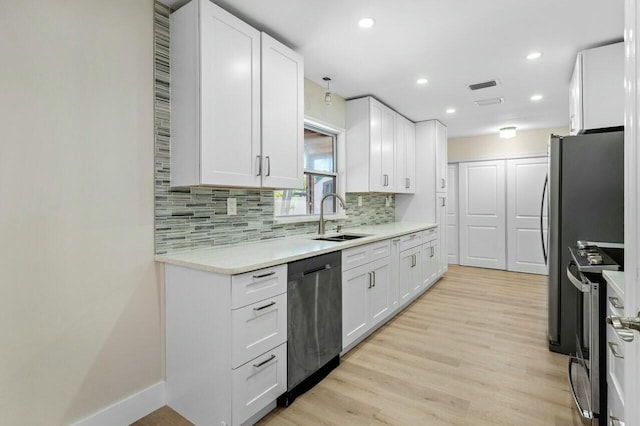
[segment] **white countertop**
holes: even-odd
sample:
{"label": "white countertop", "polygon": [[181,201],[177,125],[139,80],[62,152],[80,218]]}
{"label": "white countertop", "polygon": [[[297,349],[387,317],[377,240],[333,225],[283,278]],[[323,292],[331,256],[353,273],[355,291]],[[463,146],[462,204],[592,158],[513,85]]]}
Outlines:
{"label": "white countertop", "polygon": [[[361,245],[410,233],[438,227],[435,223],[395,222],[386,224],[366,226],[345,229],[342,233],[353,234],[367,234],[368,236],[358,239],[340,242],[320,241],[313,239],[319,236],[312,234],[246,243],[230,246],[225,246],[191,250],[155,256],[156,261],[197,269],[232,275],[272,266]],[[330,232],[324,236],[331,236]]]}
{"label": "white countertop", "polygon": [[606,270],[602,272],[604,277],[618,292],[620,297],[624,297],[625,286],[624,271],[614,271]]}

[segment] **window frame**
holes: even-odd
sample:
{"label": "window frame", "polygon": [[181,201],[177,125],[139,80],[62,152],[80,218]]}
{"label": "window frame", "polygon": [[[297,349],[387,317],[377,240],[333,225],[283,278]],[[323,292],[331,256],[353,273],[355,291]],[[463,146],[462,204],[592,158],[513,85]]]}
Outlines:
{"label": "window frame", "polygon": [[[346,163],[345,158],[346,149],[345,144],[345,138],[346,130],[336,126],[305,115],[304,122],[304,127],[322,133],[328,133],[335,136],[334,161],[336,172],[324,172],[315,170],[303,169],[303,175],[311,174],[312,175],[335,176],[336,182],[336,192],[344,198],[346,191],[345,166]],[[281,223],[311,222],[319,220],[319,214],[292,215],[290,216],[277,216],[274,210],[274,223]],[[347,218],[346,213],[340,202],[337,202],[336,212],[324,215],[325,219],[330,220],[344,219]]]}

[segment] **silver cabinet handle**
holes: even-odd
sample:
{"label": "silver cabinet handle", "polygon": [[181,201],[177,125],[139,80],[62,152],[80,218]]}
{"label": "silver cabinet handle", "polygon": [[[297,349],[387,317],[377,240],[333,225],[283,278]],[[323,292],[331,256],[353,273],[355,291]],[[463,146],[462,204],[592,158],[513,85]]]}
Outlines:
{"label": "silver cabinet handle", "polygon": [[266,364],[276,358],[276,355],[274,354],[272,354],[269,358],[257,364],[253,364],[254,367],[257,368],[258,368]]}
{"label": "silver cabinet handle", "polygon": [[414,255],[413,253],[411,258],[412,260],[411,267],[415,267],[417,265],[417,261],[415,253]]}
{"label": "silver cabinet handle", "polygon": [[367,272],[368,278],[368,288],[371,289],[372,287],[373,278],[372,277],[372,272]]}
{"label": "silver cabinet handle", "polygon": [[401,242],[400,241],[399,237],[398,239],[393,239],[392,241],[395,243]]}
{"label": "silver cabinet handle", "polygon": [[258,169],[256,176],[260,176],[262,173],[262,165],[261,156],[259,155],[256,156],[257,162],[257,171]]}
{"label": "silver cabinet handle", "polygon": [[618,309],[624,309],[624,306],[618,297],[610,297],[608,298],[612,306]]}
{"label": "silver cabinet handle", "polygon": [[441,188],[445,188],[445,179],[443,178],[441,178]]}
{"label": "silver cabinet handle", "polygon": [[619,351],[619,346],[617,343],[613,342],[608,342],[608,345],[613,356],[617,358],[624,359],[624,358],[623,354]]}
{"label": "silver cabinet handle", "polygon": [[270,156],[266,156],[265,158],[266,166],[266,172],[265,176],[270,176],[270,171],[271,173],[270,166]]}
{"label": "silver cabinet handle", "polygon": [[376,275],[374,270],[372,273],[373,278],[373,282],[372,287],[375,287],[376,285]]}
{"label": "silver cabinet handle", "polygon": [[445,200],[447,199],[443,198],[442,197],[442,202],[441,206],[444,207],[445,207],[445,202],[446,202]]}
{"label": "silver cabinet handle", "polygon": [[607,316],[605,321],[609,324],[612,325],[615,331],[622,340],[626,342],[632,342],[635,336],[632,329],[640,330],[640,322],[638,322],[638,318],[625,318],[613,316]]}
{"label": "silver cabinet handle", "polygon": [[410,178],[405,178],[405,188],[410,188]]}
{"label": "silver cabinet handle", "polygon": [[609,425],[612,426],[625,426],[625,423],[618,418],[614,416],[610,416],[610,421]]}
{"label": "silver cabinet handle", "polygon": [[388,174],[384,174],[383,176],[384,180],[383,186],[385,186],[385,187],[389,185],[389,176]]}
{"label": "silver cabinet handle", "polygon": [[255,311],[260,311],[272,306],[273,306],[277,303],[275,301],[271,301],[271,302],[263,306],[255,308],[252,309]]}
{"label": "silver cabinet handle", "polygon": [[411,234],[410,237],[410,239],[413,239],[417,237],[417,234]]}
{"label": "silver cabinet handle", "polygon": [[430,257],[434,257],[435,253],[435,249],[432,245],[430,248]]}
{"label": "silver cabinet handle", "polygon": [[262,278],[274,275],[277,273],[274,271],[272,271],[267,273],[257,275],[253,275],[253,278],[256,279]]}

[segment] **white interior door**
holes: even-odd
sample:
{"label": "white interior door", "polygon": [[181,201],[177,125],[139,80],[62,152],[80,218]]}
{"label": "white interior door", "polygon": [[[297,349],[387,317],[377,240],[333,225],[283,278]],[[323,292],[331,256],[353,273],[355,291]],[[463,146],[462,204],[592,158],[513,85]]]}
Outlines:
{"label": "white interior door", "polygon": [[[639,174],[640,152],[638,148],[639,131],[638,118],[640,111],[638,105],[640,101],[640,90],[638,86],[639,73],[637,62],[640,57],[640,46],[637,41],[637,32],[640,28],[640,8],[638,8],[638,0],[625,0],[625,116],[624,120],[625,128],[625,235],[625,299],[624,303],[626,316],[636,316],[640,310],[640,291],[638,287],[638,278],[640,274],[640,254],[638,243],[640,236],[640,211],[638,204],[640,197],[640,178]],[[623,422],[627,425],[640,425],[640,407],[637,403],[640,399],[640,333],[634,332],[634,341],[625,343],[624,375],[625,379],[624,388],[625,410]]]}
{"label": "white interior door", "polygon": [[459,236],[458,213],[458,164],[449,164],[447,170],[448,179],[447,194],[447,229],[448,237],[447,241],[448,249],[448,264],[459,264]]}
{"label": "white interior door", "polygon": [[461,265],[483,267],[497,269],[505,269],[506,265],[505,240],[506,225],[505,214],[505,161],[501,160],[491,161],[459,163],[459,186],[460,196],[459,200],[460,240],[459,260]]}
{"label": "white interior door", "polygon": [[[542,235],[547,242],[546,218],[547,212],[546,191],[544,205],[542,198],[548,167],[546,157],[533,158],[511,159],[507,161],[507,269],[510,271],[541,274],[547,274],[547,267],[543,258],[542,243]],[[543,228],[541,232],[541,214],[543,214],[542,223]]]}

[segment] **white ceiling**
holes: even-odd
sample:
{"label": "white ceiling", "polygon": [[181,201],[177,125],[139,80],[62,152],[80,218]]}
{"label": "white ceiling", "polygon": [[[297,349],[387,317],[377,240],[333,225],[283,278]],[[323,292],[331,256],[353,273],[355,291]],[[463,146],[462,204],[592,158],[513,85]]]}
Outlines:
{"label": "white ceiling", "polygon": [[[562,126],[568,126],[568,84],[577,52],[583,49],[622,40],[624,13],[622,0],[299,0],[214,0],[220,6],[293,48],[304,56],[306,77],[322,85],[324,75],[332,78],[331,90],[346,98],[372,95],[413,121],[438,119],[447,125],[450,138],[493,133],[501,127],[514,124],[520,130]],[[466,85],[499,78],[500,86],[471,92]],[[503,96],[505,103],[478,108],[472,101]],[[376,24],[368,30],[360,29],[356,23],[364,16],[374,17]],[[532,51],[540,51],[544,55],[536,61],[529,61],[524,57]],[[174,8],[184,4],[186,0],[166,0],[162,2]],[[426,77],[429,83],[421,87],[415,84],[418,77]],[[529,99],[532,94],[542,94],[545,98],[535,103]],[[455,114],[444,113],[449,106],[457,109]]]}

